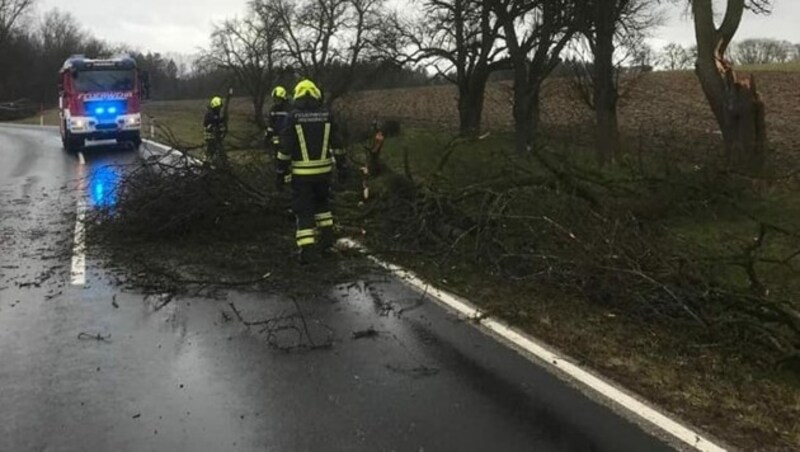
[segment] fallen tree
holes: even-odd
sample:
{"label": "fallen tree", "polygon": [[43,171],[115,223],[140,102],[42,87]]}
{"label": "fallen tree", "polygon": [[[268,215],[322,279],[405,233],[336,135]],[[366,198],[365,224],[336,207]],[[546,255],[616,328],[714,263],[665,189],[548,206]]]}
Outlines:
{"label": "fallen tree", "polygon": [[[351,265],[338,268],[330,262],[320,262],[328,268],[310,283],[296,284],[307,272],[316,270],[302,267],[295,262],[294,218],[289,210],[290,200],[289,190],[280,193],[273,188],[274,169],[265,152],[236,148],[229,148],[230,164],[212,164],[194,157],[175,145],[175,150],[167,154],[144,151],[133,163],[113,168],[114,178],[103,182],[106,201],[95,205],[88,216],[87,233],[92,236],[91,242],[105,255],[111,265],[121,270],[125,281],[149,294],[201,292],[207,296],[220,288],[254,289],[280,292],[288,296],[320,298],[336,283],[351,280],[364,272],[358,268],[361,260],[355,259]],[[339,256],[347,260],[348,255],[344,253]],[[167,130],[160,136],[169,136]]]}

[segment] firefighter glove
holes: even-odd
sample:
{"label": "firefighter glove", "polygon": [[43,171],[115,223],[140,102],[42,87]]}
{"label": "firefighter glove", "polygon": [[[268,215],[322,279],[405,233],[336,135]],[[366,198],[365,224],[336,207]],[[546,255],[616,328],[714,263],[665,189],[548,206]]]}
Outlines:
{"label": "firefighter glove", "polygon": [[344,165],[340,165],[338,168],[338,176],[339,182],[344,183],[349,179],[349,171],[348,167]]}

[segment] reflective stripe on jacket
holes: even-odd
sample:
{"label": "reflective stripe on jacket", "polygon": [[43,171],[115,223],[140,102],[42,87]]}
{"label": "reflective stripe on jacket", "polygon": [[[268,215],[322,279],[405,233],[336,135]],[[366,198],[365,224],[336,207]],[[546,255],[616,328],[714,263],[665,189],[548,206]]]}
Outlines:
{"label": "reflective stripe on jacket", "polygon": [[331,114],[323,108],[315,105],[313,107],[304,109],[298,108],[288,115],[284,130],[282,143],[283,147],[278,154],[278,160],[285,172],[290,167],[293,175],[302,176],[311,176],[328,174],[332,171],[336,156],[343,156],[341,142],[336,131],[336,127]]}

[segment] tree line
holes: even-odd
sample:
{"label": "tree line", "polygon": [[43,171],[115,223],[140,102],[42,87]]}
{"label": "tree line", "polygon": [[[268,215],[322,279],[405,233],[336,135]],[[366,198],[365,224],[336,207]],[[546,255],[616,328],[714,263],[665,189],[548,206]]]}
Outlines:
{"label": "tree line", "polygon": [[[421,85],[435,80],[453,83],[459,92],[457,105],[461,135],[472,136],[480,134],[486,86],[499,72],[511,79],[514,131],[519,152],[531,150],[539,130],[541,84],[558,69],[570,68],[588,105],[595,113],[599,164],[613,163],[620,146],[617,112],[621,86],[632,77],[631,68],[648,68],[654,57],[645,42],[659,19],[659,6],[664,3],[689,4],[694,22],[697,45],[690,51],[674,44],[665,49],[666,66],[677,69],[694,66],[713,113],[718,119],[728,154],[764,147],[763,108],[753,80],[737,78],[732,65],[784,61],[797,57],[797,47],[769,40],[746,40],[729,50],[745,11],[769,12],[769,0],[726,0],[723,11],[711,0],[418,0],[411,11],[392,11],[385,0],[251,0],[243,16],[222,21],[215,26],[209,48],[188,68],[182,68],[174,61],[157,54],[134,54],[151,77],[153,98],[175,99],[204,97],[229,85],[252,98],[254,122],[262,124],[265,105],[273,86],[309,76],[323,87],[328,104],[354,89]],[[55,75],[65,58],[78,52],[93,55],[120,51],[86,33],[70,14],[52,10],[25,27],[18,26],[33,0],[0,0],[0,57],[8,63],[0,73],[0,97],[27,97],[49,104],[55,100]],[[729,111],[723,105],[736,105],[739,111]],[[715,17],[723,17],[718,26]]]}
{"label": "tree line", "polygon": [[[155,52],[143,52],[130,45],[112,45],[94,36],[82,27],[75,17],[68,12],[54,9],[39,15],[34,13],[35,0],[0,0],[0,61],[4,62],[0,71],[0,102],[24,100],[50,108],[57,103],[57,75],[65,60],[72,55],[83,54],[89,57],[111,56],[122,53],[132,54],[137,61],[140,69],[148,75],[151,98],[157,100],[203,99],[214,93],[225,92],[229,86],[239,93],[249,93],[252,89],[248,79],[236,76],[223,61],[212,58],[210,52],[199,57],[174,58]],[[395,66],[378,68],[368,61],[359,59],[355,67],[334,58],[329,58],[327,62],[319,64],[339,74],[346,74],[359,89],[374,89],[421,85],[430,82],[429,77],[419,69]],[[230,29],[229,41],[238,46],[236,35],[240,30]],[[213,43],[219,44],[223,36],[216,32]],[[263,92],[267,93],[271,88],[264,86]],[[380,72],[380,77],[368,76]]]}
{"label": "tree line", "polygon": [[144,53],[133,51],[125,46],[113,46],[95,37],[83,28],[71,13],[53,9],[39,16],[33,15],[32,9],[34,4],[32,0],[0,0],[0,58],[4,63],[0,75],[0,101],[13,101],[24,99],[49,107],[57,103],[57,85],[58,73],[68,56],[83,54],[90,57],[107,56],[119,53],[131,53],[136,57],[141,68],[150,74],[155,94],[164,98],[195,97],[209,85],[214,84],[214,77],[210,75],[181,79],[177,62],[155,53]]}
{"label": "tree line", "polygon": [[[597,0],[424,0],[414,3],[416,12],[390,10],[385,0],[252,0],[243,18],[226,20],[218,24],[212,36],[212,45],[204,56],[207,66],[224,68],[236,78],[253,100],[254,116],[259,121],[270,87],[283,80],[310,77],[321,85],[330,104],[354,87],[362,87],[387,71],[414,67],[421,80],[428,78],[453,83],[458,89],[458,111],[461,135],[477,135],[480,131],[487,83],[500,72],[513,81],[513,112],[517,145],[520,150],[529,150],[537,134],[540,114],[540,93],[543,81],[564,64],[565,54],[578,55],[589,59],[590,76],[585,78],[591,86],[592,105],[598,113],[598,120],[614,129],[619,69],[641,58],[647,31],[654,21],[656,0],[616,0],[612,2]],[[603,140],[612,143],[618,140],[612,135],[603,135]]]}
{"label": "tree line", "polygon": [[54,10],[36,18],[29,18],[24,15],[32,6],[32,2],[24,0],[1,0],[0,7],[0,61],[4,61],[0,76],[0,100],[7,101],[23,98],[50,105],[56,100],[56,84],[58,71],[68,56],[77,53],[103,53],[107,46],[84,31],[69,14]]}
{"label": "tree line", "polygon": [[[764,149],[763,108],[753,80],[736,76],[732,66],[738,62],[784,61],[789,58],[788,46],[767,40],[746,40],[727,52],[746,11],[769,13],[769,0],[726,0],[722,10],[711,0],[419,0],[411,12],[390,11],[385,0],[252,0],[243,18],[226,20],[217,25],[204,58],[208,65],[226,69],[245,89],[252,99],[255,118],[259,122],[270,87],[283,80],[310,77],[322,85],[328,103],[392,67],[414,67],[456,86],[458,93],[457,106],[461,135],[474,136],[480,133],[486,86],[499,72],[511,80],[515,141],[519,152],[529,151],[536,141],[540,120],[541,84],[559,68],[571,67],[587,105],[595,112],[597,157],[601,166],[613,162],[620,148],[617,111],[622,85],[633,76],[631,68],[649,69],[654,58],[645,42],[660,19],[660,7],[665,3],[689,5],[695,26],[696,48],[690,51],[674,44],[665,49],[665,65],[674,69],[694,66],[709,103],[719,123],[729,156]],[[725,109],[723,105],[736,105],[738,110]],[[722,14],[719,26],[714,20]]]}
{"label": "tree line", "polygon": [[690,52],[674,44],[664,51],[667,64],[675,69],[693,67],[721,131],[728,160],[735,164],[763,156],[766,145],[765,111],[754,78],[736,75],[734,64],[759,64],[796,58],[789,45],[768,40],[747,40],[729,49],[746,12],[768,14],[771,8],[770,0],[670,0],[422,0],[419,16],[399,25],[402,48],[398,53],[414,63],[427,65],[458,87],[460,130],[463,135],[474,135],[480,132],[484,97],[488,80],[497,71],[511,71],[513,91],[512,105],[517,150],[529,151],[535,142],[540,122],[540,94],[543,81],[559,67],[570,66],[586,103],[595,113],[597,159],[600,165],[613,163],[620,148],[617,110],[623,87],[639,71],[646,71],[655,59],[645,43],[654,27],[661,22],[660,8],[665,2],[689,7],[694,26],[696,46]]}
{"label": "tree line", "polygon": [[[746,11],[767,14],[771,7],[769,0],[728,0],[721,5],[710,0],[532,0],[422,0],[421,15],[400,27],[406,51],[411,48],[410,61],[428,64],[458,87],[458,105],[461,134],[474,135],[480,131],[483,102],[487,82],[496,71],[511,71],[513,83],[513,112],[517,150],[521,152],[531,149],[539,128],[540,94],[543,81],[565,62],[570,62],[586,103],[595,113],[597,158],[601,166],[613,162],[620,148],[617,111],[622,85],[632,77],[630,68],[644,69],[653,58],[645,43],[655,25],[660,23],[660,6],[665,3],[688,5],[691,9],[697,46],[693,52],[683,51],[676,44],[667,51],[669,64],[677,68],[694,67],[712,110],[720,126],[729,159],[736,160],[748,154],[761,154],[765,145],[764,109],[752,79],[736,76],[733,66],[737,61],[750,62],[756,58],[785,59],[785,54],[774,50],[753,52],[753,48],[788,48],[786,44],[775,46],[768,40],[745,40],[735,48],[733,58],[728,50]],[[718,26],[714,19],[719,16],[723,19]]]}
{"label": "tree line", "polygon": [[[765,38],[751,38],[734,43],[730,50],[730,58],[735,64],[748,66],[761,65],[782,64],[800,61],[800,43],[794,43],[784,40]],[[667,70],[684,70],[691,69],[697,56],[697,46],[686,47],[676,43],[670,43],[661,50],[656,60],[657,65]]]}

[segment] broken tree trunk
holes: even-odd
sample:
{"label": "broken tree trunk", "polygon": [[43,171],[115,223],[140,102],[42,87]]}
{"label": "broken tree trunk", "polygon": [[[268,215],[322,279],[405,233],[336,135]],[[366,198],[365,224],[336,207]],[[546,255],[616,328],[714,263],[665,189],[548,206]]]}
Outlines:
{"label": "broken tree trunk", "polygon": [[739,27],[744,10],[744,0],[728,0],[725,16],[719,28],[715,25],[712,0],[694,0],[692,4],[698,48],[696,64],[696,73],[722,133],[728,164],[739,169],[758,171],[764,160],[767,142],[764,104],[760,97],[753,77],[738,77],[730,61],[725,58],[726,51]]}
{"label": "broken tree trunk", "polygon": [[723,133],[729,162],[735,166],[747,169],[758,170],[762,166],[766,152],[766,141],[765,108],[757,89],[754,76],[738,77],[732,69],[726,75],[726,91],[724,115]]}

